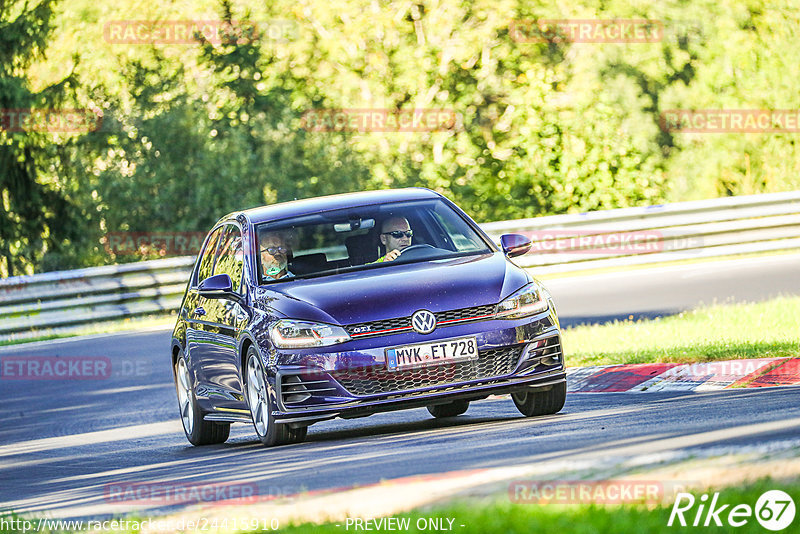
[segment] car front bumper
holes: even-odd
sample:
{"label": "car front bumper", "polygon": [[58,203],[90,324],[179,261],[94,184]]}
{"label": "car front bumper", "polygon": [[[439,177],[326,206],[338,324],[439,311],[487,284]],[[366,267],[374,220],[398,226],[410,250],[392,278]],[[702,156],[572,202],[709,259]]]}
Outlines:
{"label": "car front bumper", "polygon": [[492,395],[505,394],[534,387],[546,389],[566,380],[559,328],[549,313],[544,313],[535,317],[517,321],[484,321],[446,329],[437,339],[447,340],[473,334],[478,340],[479,358],[471,361],[424,367],[398,372],[387,372],[384,353],[388,347],[418,342],[419,338],[398,336],[379,338],[354,350],[335,353],[291,354],[274,362],[274,387],[276,409],[272,413],[276,422],[301,426],[321,420],[337,417],[348,418],[361,417],[380,412],[411,408],[460,400],[476,400]]}

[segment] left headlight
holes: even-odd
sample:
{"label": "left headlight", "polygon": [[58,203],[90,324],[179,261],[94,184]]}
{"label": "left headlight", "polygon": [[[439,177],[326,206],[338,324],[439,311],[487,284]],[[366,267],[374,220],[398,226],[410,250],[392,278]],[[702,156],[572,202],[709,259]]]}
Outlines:
{"label": "left headlight", "polygon": [[269,331],[271,340],[276,348],[303,348],[327,346],[344,342],[350,340],[350,336],[342,327],[323,323],[286,319],[281,319],[272,325]]}
{"label": "left headlight", "polygon": [[497,317],[502,318],[516,319],[526,317],[547,310],[548,306],[546,290],[536,282],[531,282],[498,304],[497,309]]}

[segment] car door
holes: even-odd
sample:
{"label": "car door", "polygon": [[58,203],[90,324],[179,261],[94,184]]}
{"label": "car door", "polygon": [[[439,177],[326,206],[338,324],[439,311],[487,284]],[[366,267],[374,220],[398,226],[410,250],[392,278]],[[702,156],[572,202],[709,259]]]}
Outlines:
{"label": "car door", "polygon": [[[238,405],[242,398],[242,386],[238,375],[239,359],[237,349],[240,332],[246,327],[248,320],[247,312],[240,302],[231,298],[212,298],[199,297],[198,302],[206,313],[202,323],[204,342],[200,355],[199,365],[202,370],[202,380],[205,387],[202,393],[213,399],[216,408],[224,410]],[[231,278],[233,292],[241,294],[244,259],[242,235],[238,227],[232,224],[226,224],[220,236],[215,259],[212,275],[227,274]]]}
{"label": "car door", "polygon": [[186,354],[189,370],[193,377],[196,385],[196,393],[198,397],[205,397],[206,380],[201,364],[205,359],[203,353],[208,350],[210,345],[207,330],[207,313],[204,307],[206,299],[200,297],[198,293],[198,286],[201,281],[212,275],[216,254],[224,227],[219,227],[210,233],[201,252],[197,268],[193,275],[187,295],[181,312],[186,320]]}

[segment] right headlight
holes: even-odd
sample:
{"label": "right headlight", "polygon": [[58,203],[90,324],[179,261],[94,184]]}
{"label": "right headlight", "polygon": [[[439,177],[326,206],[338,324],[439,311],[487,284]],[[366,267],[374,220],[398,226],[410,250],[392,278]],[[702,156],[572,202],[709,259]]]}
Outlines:
{"label": "right headlight", "polygon": [[348,334],[341,326],[299,320],[281,319],[272,325],[269,330],[270,337],[274,346],[278,348],[303,348],[327,346],[345,342],[351,339]]}
{"label": "right headlight", "polygon": [[548,309],[548,304],[546,296],[546,290],[534,281],[520,289],[498,304],[496,314],[498,318],[505,318],[514,319],[521,318],[540,313]]}

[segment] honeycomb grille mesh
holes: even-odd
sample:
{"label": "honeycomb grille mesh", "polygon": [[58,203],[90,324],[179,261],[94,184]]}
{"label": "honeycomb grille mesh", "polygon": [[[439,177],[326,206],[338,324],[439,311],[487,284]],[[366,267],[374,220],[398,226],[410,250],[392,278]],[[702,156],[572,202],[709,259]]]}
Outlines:
{"label": "honeycomb grille mesh", "polygon": [[461,320],[494,314],[496,306],[497,305],[491,304],[489,305],[472,307],[436,313],[437,322],[449,320]]}
{"label": "honeycomb grille mesh", "polygon": [[344,327],[348,334],[352,335],[363,331],[363,335],[396,328],[411,328],[411,322],[410,317],[402,317],[400,318],[390,319],[378,321],[367,322],[348,325]]}
{"label": "honeycomb grille mesh", "polygon": [[445,384],[458,383],[472,380],[505,376],[513,371],[521,355],[523,345],[511,347],[481,351],[478,359],[450,364],[425,367],[395,372],[371,369],[352,370],[331,374],[349,393],[358,396],[363,396],[396,392]]}

